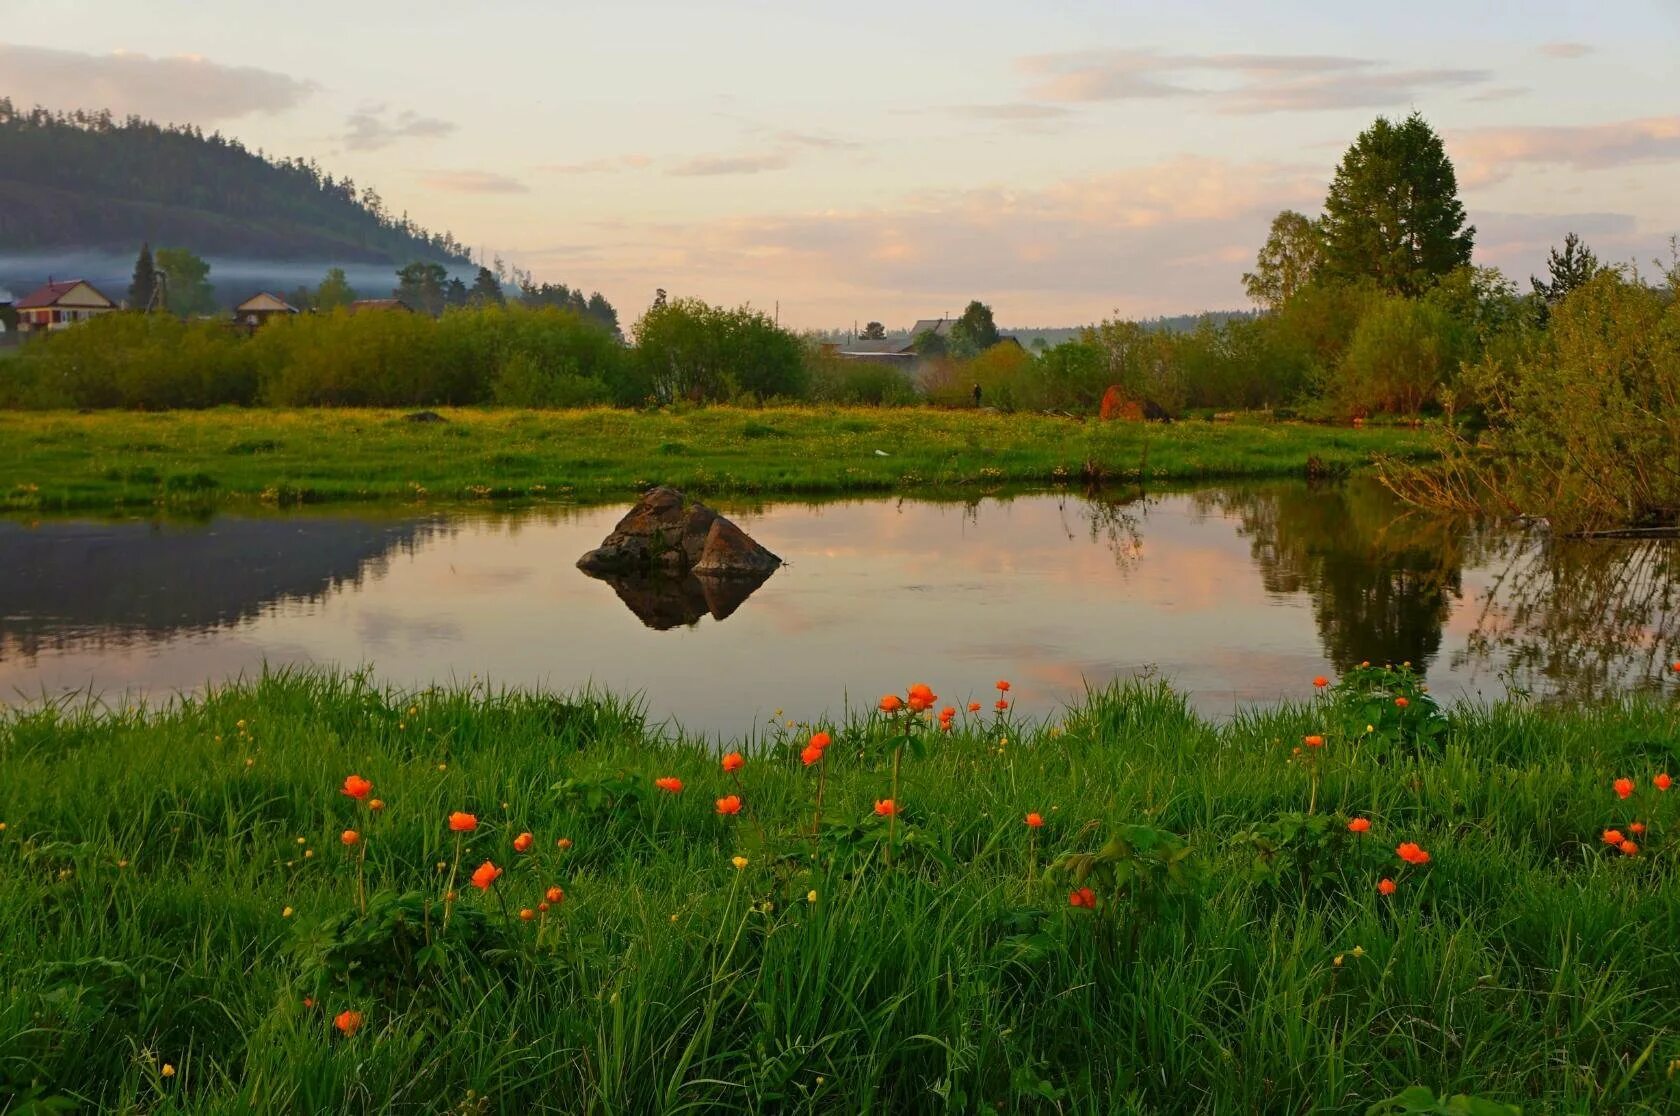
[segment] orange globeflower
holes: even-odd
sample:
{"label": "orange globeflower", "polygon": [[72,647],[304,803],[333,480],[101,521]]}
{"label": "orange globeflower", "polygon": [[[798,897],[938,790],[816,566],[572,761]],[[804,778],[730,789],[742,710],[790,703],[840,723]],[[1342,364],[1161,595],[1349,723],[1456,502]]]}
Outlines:
{"label": "orange globeflower", "polygon": [[1027,827],[1036,829],[1043,826],[1044,820],[1041,814],[1036,812],[1032,812],[1025,815],[1024,823]]}
{"label": "orange globeflower", "polygon": [[1624,835],[1618,829],[1605,829],[1601,835],[1601,839],[1603,843],[1609,846],[1618,846],[1624,839]]}
{"label": "orange globeflower", "polygon": [[1361,834],[1367,832],[1371,827],[1371,823],[1368,818],[1360,817],[1356,817],[1349,821],[1347,827],[1350,831],[1356,834]]}
{"label": "orange globeflower", "polygon": [[341,842],[346,846],[353,846],[360,841],[360,834],[354,830],[346,829],[341,835]]}
{"label": "orange globeflower", "polygon": [[1006,680],[1000,680],[995,683],[995,688],[1002,692],[1007,692],[1011,690],[1011,683]]}
{"label": "orange globeflower", "polygon": [[939,716],[943,720],[952,720],[957,714],[957,710],[952,706],[946,706],[940,710]]}
{"label": "orange globeflower", "polygon": [[890,817],[896,814],[898,809],[895,801],[890,799],[876,800],[874,807],[874,811],[877,816]]}
{"label": "orange globeflower", "polygon": [[522,832],[513,840],[512,845],[515,851],[522,854],[528,852],[534,844],[534,836],[529,832]]}
{"label": "orange globeflower", "polygon": [[744,757],[738,752],[731,752],[723,757],[721,762],[722,770],[726,773],[733,773],[740,770],[745,764]]}
{"label": "orange globeflower", "polygon": [[741,811],[742,801],[738,795],[730,795],[716,799],[716,810],[719,815],[736,815]]}
{"label": "orange globeflower", "polygon": [[895,694],[887,694],[880,699],[879,706],[881,711],[889,714],[896,713],[904,704],[902,700]]}
{"label": "orange globeflower", "polygon": [[346,1036],[352,1035],[364,1024],[364,1017],[362,1013],[352,1010],[347,1010],[338,1014],[333,1020],[335,1028]]}
{"label": "orange globeflower", "polygon": [[1645,833],[1646,827],[1642,822],[1635,821],[1629,825],[1629,832],[1636,836],[1640,836]]}
{"label": "orange globeflower", "polygon": [[557,904],[563,902],[564,898],[563,890],[557,886],[550,886],[545,893],[545,901],[551,904]]}
{"label": "orange globeflower", "polygon": [[1615,780],[1613,784],[1613,788],[1620,799],[1626,799],[1631,796],[1636,786],[1631,778],[1621,777]]}
{"label": "orange globeflower", "polygon": [[1007,711],[1009,707],[1009,703],[1007,699],[1000,697],[995,703],[995,707],[998,712],[1003,712]]}
{"label": "orange globeflower", "polygon": [[358,774],[351,774],[345,778],[340,793],[358,800],[365,798],[372,790],[373,783]]}
{"label": "orange globeflower", "polygon": [[976,713],[980,711],[982,707],[980,702],[976,701],[971,701],[967,708],[970,713]]}
{"label": "orange globeflower", "polygon": [[536,916],[535,911],[529,908],[524,908],[519,911],[519,916],[522,921],[532,921]]}
{"label": "orange globeflower", "polygon": [[1377,886],[1378,891],[1385,896],[1389,896],[1395,893],[1397,889],[1397,885],[1395,881],[1389,878],[1383,878]]}
{"label": "orange globeflower", "polygon": [[920,707],[922,709],[930,708],[936,700],[937,696],[931,688],[923,683],[918,683],[909,687],[907,692],[912,708]]}
{"label": "orange globeflower", "polygon": [[483,891],[487,891],[490,887],[503,872],[503,870],[494,865],[492,861],[486,860],[472,874],[470,882]]}
{"label": "orange globeflower", "polygon": [[1303,743],[1309,747],[1316,748],[1322,747],[1325,741],[1323,735],[1314,734],[1303,737]]}
{"label": "orange globeflower", "polygon": [[1669,790],[1673,782],[1669,774],[1665,773],[1660,773],[1653,778],[1653,785],[1660,791],[1665,792]]}
{"label": "orange globeflower", "polygon": [[369,809],[376,812],[384,809],[385,803],[380,799],[374,798],[368,801]]}
{"label": "orange globeflower", "polygon": [[805,766],[810,766],[820,761],[823,757],[824,753],[823,749],[818,747],[814,744],[810,744],[801,752],[801,758]]}
{"label": "orange globeflower", "polygon": [[1403,709],[1409,706],[1409,700],[1403,696],[1395,698],[1394,703],[1397,708]]}
{"label": "orange globeflower", "polygon": [[559,849],[563,850],[567,850],[571,848],[573,844],[572,839],[564,837],[557,840],[556,844]]}
{"label": "orange globeflower", "polygon": [[816,748],[820,750],[824,750],[830,746],[832,742],[832,737],[825,731],[819,731],[810,738],[808,746]]}
{"label": "orange globeflower", "polygon": [[448,823],[450,830],[461,833],[472,832],[477,828],[478,820],[474,814],[456,811],[449,816]]}
{"label": "orange globeflower", "polygon": [[1618,847],[1623,854],[1630,857],[1636,855],[1639,851],[1639,846],[1631,840],[1624,840]]}
{"label": "orange globeflower", "polygon": [[1082,887],[1070,893],[1069,898],[1069,905],[1076,908],[1094,909],[1096,905],[1096,893],[1089,887]]}
{"label": "orange globeflower", "polygon": [[660,777],[655,779],[655,785],[660,789],[673,794],[679,793],[683,788],[683,783],[679,778],[666,776],[668,777]]}
{"label": "orange globeflower", "polygon": [[1321,675],[1313,678],[1313,685],[1317,688],[1323,689],[1329,685],[1329,679]]}
{"label": "orange globeflower", "polygon": [[1399,845],[1396,850],[1398,856],[1404,861],[1413,865],[1420,865],[1427,864],[1430,860],[1430,854],[1414,842],[1407,842]]}

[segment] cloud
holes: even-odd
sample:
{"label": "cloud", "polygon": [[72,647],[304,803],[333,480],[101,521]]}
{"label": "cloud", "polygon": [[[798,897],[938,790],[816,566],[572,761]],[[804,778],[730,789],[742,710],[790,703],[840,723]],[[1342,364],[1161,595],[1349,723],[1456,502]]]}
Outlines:
{"label": "cloud", "polygon": [[1254,54],[1172,55],[1142,50],[1099,50],[1025,56],[1017,64],[1030,77],[1029,95],[1041,101],[1068,103],[1142,99],[1191,98],[1205,100],[1219,111],[1234,114],[1309,111],[1356,107],[1383,107],[1408,103],[1428,89],[1475,85],[1491,78],[1489,71],[1451,68],[1391,69],[1374,60],[1334,55],[1276,55]]}
{"label": "cloud", "polygon": [[522,183],[510,177],[494,173],[474,171],[436,171],[425,175],[420,180],[422,185],[431,189],[448,192],[471,194],[527,194],[530,190]]}
{"label": "cloud", "polygon": [[783,130],[772,133],[772,140],[781,146],[811,148],[825,150],[854,150],[860,148],[863,144],[826,133],[813,133]]}
{"label": "cloud", "polygon": [[645,168],[653,162],[649,156],[634,154],[625,154],[566,164],[544,164],[537,167],[540,172],[568,175],[582,175],[612,173]]}
{"label": "cloud", "polygon": [[1466,97],[1467,101],[1483,103],[1512,99],[1525,95],[1531,91],[1531,87],[1523,86],[1507,86],[1503,87],[1493,87]]}
{"label": "cloud", "polygon": [[1554,42],[1541,45],[1538,49],[1540,53],[1550,58],[1567,60],[1580,58],[1594,52],[1595,48],[1590,45],[1576,42]]}
{"label": "cloud", "polygon": [[456,132],[458,125],[438,118],[422,116],[410,110],[404,110],[393,115],[385,104],[363,107],[347,117],[343,141],[350,150],[369,151],[383,149],[401,140],[414,138],[427,139],[441,138]]}
{"label": "cloud", "polygon": [[767,151],[766,152],[738,155],[698,156],[684,160],[669,167],[665,173],[675,176],[714,176],[747,175],[782,170],[791,165],[792,158],[784,151]]}
{"label": "cloud", "polygon": [[1519,165],[1561,165],[1577,170],[1599,170],[1638,163],[1680,160],[1680,115],[1593,124],[1490,127],[1458,130],[1449,135],[1451,155],[1464,167],[1464,182],[1469,185],[1487,185],[1508,178]]}
{"label": "cloud", "polygon": [[1630,214],[1605,212],[1537,213],[1478,211],[1476,245],[1477,263],[1496,265],[1521,283],[1524,276],[1544,271],[1547,250],[1562,244],[1567,233],[1577,233],[1604,263],[1647,259],[1662,237],[1643,231],[1637,218]]}
{"label": "cloud", "polygon": [[1019,101],[1005,103],[956,105],[947,110],[956,115],[973,119],[1025,125],[1043,124],[1063,119],[1071,115],[1070,110],[1061,105]]}
{"label": "cloud", "polygon": [[261,113],[279,112],[296,106],[319,88],[315,83],[255,67],[223,65],[198,56],[155,57],[124,51],[101,55],[0,43],[0,92],[22,107],[38,105],[60,109],[108,109],[117,116],[136,115],[161,121],[207,123]]}

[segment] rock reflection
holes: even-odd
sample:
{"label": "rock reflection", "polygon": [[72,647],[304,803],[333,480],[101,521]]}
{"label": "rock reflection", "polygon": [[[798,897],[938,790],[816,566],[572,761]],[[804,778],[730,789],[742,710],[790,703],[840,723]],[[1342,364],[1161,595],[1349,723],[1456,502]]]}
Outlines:
{"label": "rock reflection", "polygon": [[589,575],[610,585],[619,598],[646,627],[660,631],[693,626],[706,616],[720,622],[732,615],[770,576],[719,578],[694,576],[623,575],[590,573]]}

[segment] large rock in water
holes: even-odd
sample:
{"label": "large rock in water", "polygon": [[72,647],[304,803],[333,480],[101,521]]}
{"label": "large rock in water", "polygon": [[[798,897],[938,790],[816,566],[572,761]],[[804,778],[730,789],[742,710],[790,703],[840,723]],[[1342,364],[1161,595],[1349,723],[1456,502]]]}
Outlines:
{"label": "large rock in water", "polygon": [[662,573],[677,576],[693,575],[714,578],[742,577],[761,580],[780,566],[782,560],[742,532],[739,527],[701,503],[689,501],[679,490],[662,486],[649,490],[617,525],[601,546],[579,558],[578,567],[592,574]]}

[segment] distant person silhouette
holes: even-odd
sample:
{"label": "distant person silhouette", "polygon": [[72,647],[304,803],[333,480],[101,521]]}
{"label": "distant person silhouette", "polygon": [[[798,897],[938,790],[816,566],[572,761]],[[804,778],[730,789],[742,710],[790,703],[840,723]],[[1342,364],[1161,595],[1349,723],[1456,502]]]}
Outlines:
{"label": "distant person silhouette", "polygon": [[972,392],[974,404],[977,408],[981,405],[982,397],[982,389],[980,383],[975,383]]}

